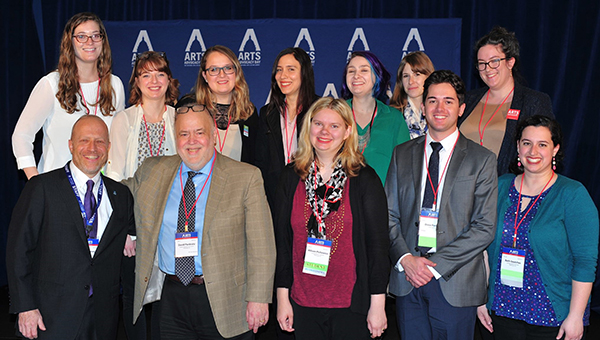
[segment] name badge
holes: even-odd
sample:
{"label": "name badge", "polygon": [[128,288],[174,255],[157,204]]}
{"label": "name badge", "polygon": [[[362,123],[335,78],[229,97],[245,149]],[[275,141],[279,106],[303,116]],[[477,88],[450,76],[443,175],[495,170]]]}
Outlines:
{"label": "name badge", "polygon": [[518,120],[520,114],[520,110],[514,109],[509,109],[507,115],[507,119],[516,120]]}
{"label": "name badge", "polygon": [[92,257],[94,257],[96,251],[99,243],[99,239],[88,239],[88,244],[91,256]]}
{"label": "name badge", "polygon": [[523,288],[523,284],[524,268],[526,252],[525,250],[510,248],[506,247],[502,247],[501,270],[501,283],[508,286],[520,288]]}
{"label": "name badge", "polygon": [[246,137],[250,136],[249,135],[249,127],[246,125],[244,125],[243,128],[243,135]]}
{"label": "name badge", "polygon": [[424,247],[435,248],[437,245],[437,227],[439,212],[432,210],[433,209],[422,208],[419,220],[418,243],[418,247]]}
{"label": "name badge", "polygon": [[186,232],[182,233],[176,233],[175,244],[175,257],[178,258],[194,256],[198,256],[198,232]]}
{"label": "name badge", "polygon": [[303,273],[324,277],[326,276],[328,268],[332,242],[329,240],[318,239],[308,237],[304,260]]}

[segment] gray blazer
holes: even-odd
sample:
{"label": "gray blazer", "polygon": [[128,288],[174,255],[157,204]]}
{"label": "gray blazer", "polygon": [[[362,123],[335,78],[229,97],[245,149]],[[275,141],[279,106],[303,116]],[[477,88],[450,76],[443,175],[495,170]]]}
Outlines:
{"label": "gray blazer", "polygon": [[[494,153],[460,135],[448,167],[442,195],[437,232],[437,252],[429,259],[438,265],[434,268],[442,276],[439,280],[443,295],[452,306],[458,307],[477,306],[486,302],[486,278],[483,251],[493,240],[496,224],[497,184],[496,159]],[[391,262],[395,265],[403,254],[409,253],[419,256],[416,249],[421,201],[421,180],[423,168],[423,155],[425,135],[395,147],[385,185],[385,190],[388,198],[390,245]],[[389,288],[391,294],[398,296],[404,296],[410,293],[414,287],[405,279],[405,273],[392,269]]]}

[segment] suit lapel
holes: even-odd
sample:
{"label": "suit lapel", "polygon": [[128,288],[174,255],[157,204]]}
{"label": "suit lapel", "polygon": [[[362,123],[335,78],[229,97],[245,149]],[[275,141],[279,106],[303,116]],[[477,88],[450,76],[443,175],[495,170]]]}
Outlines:
{"label": "suit lapel", "polygon": [[419,140],[417,140],[413,148],[410,163],[412,163],[412,172],[413,176],[412,180],[414,184],[414,197],[418,200],[422,200],[421,195],[421,184],[423,164],[423,158],[425,153],[424,144],[427,137],[423,137]]}
{"label": "suit lapel", "polygon": [[211,225],[211,223],[215,216],[224,193],[227,180],[225,173],[226,169],[224,168],[221,160],[223,156],[216,152],[215,159],[214,169],[212,176],[209,193],[205,209],[203,232],[203,240]]}
{"label": "suit lapel", "polygon": [[440,207],[440,211],[445,208],[448,204],[449,200],[443,198],[445,197],[449,197],[454,185],[456,179],[459,175],[461,167],[466,155],[467,142],[466,138],[459,132],[458,140],[454,151],[451,157],[445,177],[443,190],[440,198],[442,201],[442,206]]}
{"label": "suit lapel", "polygon": [[72,223],[72,227],[75,228],[81,239],[82,243],[87,248],[88,246],[84,228],[84,223],[79,204],[74,192],[70,184],[66,173],[63,168],[60,174],[59,181],[56,182],[56,192],[58,196],[64,198],[62,201],[65,208],[65,218],[69,218]]}
{"label": "suit lapel", "polygon": [[111,242],[118,233],[119,226],[113,223],[115,214],[117,209],[122,206],[122,200],[121,200],[112,184],[112,183],[105,181],[105,177],[101,175],[106,192],[106,196],[103,197],[103,199],[109,199],[113,211],[110,216],[103,234],[101,238],[96,252],[95,257],[105,249]]}

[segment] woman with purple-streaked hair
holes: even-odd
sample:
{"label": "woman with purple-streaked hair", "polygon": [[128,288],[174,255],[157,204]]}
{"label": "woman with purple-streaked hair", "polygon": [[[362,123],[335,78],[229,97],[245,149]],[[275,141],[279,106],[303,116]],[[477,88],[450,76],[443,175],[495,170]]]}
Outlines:
{"label": "woman with purple-streaked hair", "polygon": [[384,183],[394,147],[410,139],[409,131],[401,113],[396,109],[384,104],[388,101],[387,90],[389,86],[390,74],[375,54],[368,51],[358,51],[352,53],[345,68],[341,94],[352,108],[354,119],[356,123],[359,137],[358,144],[358,149],[364,156],[368,164],[375,169],[382,182]]}

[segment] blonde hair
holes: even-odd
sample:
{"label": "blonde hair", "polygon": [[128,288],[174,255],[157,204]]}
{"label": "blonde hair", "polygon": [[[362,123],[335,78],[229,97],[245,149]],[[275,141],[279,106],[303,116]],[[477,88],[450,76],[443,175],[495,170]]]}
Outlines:
{"label": "blonde hair", "polygon": [[298,148],[294,158],[295,163],[294,166],[295,172],[303,179],[305,179],[311,164],[315,158],[314,148],[310,142],[310,129],[314,116],[319,112],[325,109],[329,109],[335,111],[342,119],[346,127],[351,126],[351,132],[342,145],[334,161],[334,163],[341,159],[343,169],[349,177],[353,177],[357,176],[360,169],[365,166],[364,156],[358,150],[358,135],[356,126],[350,106],[342,99],[336,99],[329,97],[323,97],[314,102],[307,112],[304,119],[298,142]]}
{"label": "blonde hair", "polygon": [[[403,111],[407,104],[408,98],[406,91],[403,86],[402,79],[402,73],[406,65],[409,64],[413,72],[418,72],[426,76],[428,76],[435,71],[434,65],[428,56],[424,52],[416,51],[407,54],[402,60],[398,68],[397,73],[396,81],[393,94],[389,104],[390,106]],[[416,109],[420,111],[420,108]]]}
{"label": "blonde hair", "polygon": [[100,92],[98,102],[94,104],[99,106],[101,113],[105,116],[110,116],[112,111],[116,111],[113,105],[113,98],[114,92],[111,82],[112,63],[111,50],[105,28],[102,22],[98,16],[92,13],[86,12],[74,15],[67,23],[63,31],[63,35],[61,40],[60,55],[58,64],[59,82],[56,97],[61,106],[67,113],[71,114],[78,110],[77,97],[80,97],[81,106],[89,111],[82,98],[78,94],[80,87],[78,75],[78,71],[73,43],[73,35],[76,28],[80,25],[89,21],[93,21],[98,24],[100,33],[103,37],[102,42],[102,51],[96,63],[99,77]]}
{"label": "blonde hair", "polygon": [[245,120],[253,114],[254,110],[254,105],[250,102],[249,90],[241,65],[232,50],[227,47],[221,45],[217,45],[209,48],[204,54],[201,60],[200,68],[197,79],[194,91],[196,95],[196,99],[198,103],[203,104],[211,111],[216,111],[211,89],[202,74],[205,72],[208,57],[211,53],[218,52],[224,55],[230,60],[234,67],[235,71],[235,84],[232,93],[231,105],[228,114],[232,119],[232,123],[239,120]]}

